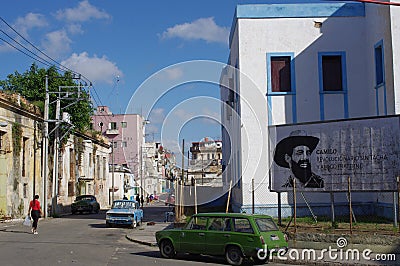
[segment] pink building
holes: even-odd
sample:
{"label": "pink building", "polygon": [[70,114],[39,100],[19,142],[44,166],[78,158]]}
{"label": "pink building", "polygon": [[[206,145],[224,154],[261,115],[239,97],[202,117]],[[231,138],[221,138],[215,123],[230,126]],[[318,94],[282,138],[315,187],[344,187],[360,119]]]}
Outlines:
{"label": "pink building", "polygon": [[98,106],[94,116],[92,116],[93,129],[100,132],[104,136],[108,138],[114,150],[113,155],[110,154],[109,164],[120,165],[129,168],[137,179],[140,175],[140,150],[144,142],[144,120],[142,116],[138,114],[113,114],[107,106]]}

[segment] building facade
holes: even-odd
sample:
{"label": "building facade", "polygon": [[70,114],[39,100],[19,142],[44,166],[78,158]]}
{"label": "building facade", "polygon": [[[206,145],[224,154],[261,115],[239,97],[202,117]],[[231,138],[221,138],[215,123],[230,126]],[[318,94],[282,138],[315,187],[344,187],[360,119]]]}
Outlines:
{"label": "building facade", "polygon": [[101,132],[101,135],[107,137],[113,148],[113,152],[110,156],[109,160],[111,164],[124,166],[130,169],[135,177],[138,177],[140,173],[140,151],[144,141],[144,131],[146,122],[141,115],[135,114],[113,114],[107,106],[98,106],[94,116],[92,116],[92,123],[93,130]]}
{"label": "building facade", "polygon": [[8,94],[4,92],[0,92],[0,217],[19,218],[27,213],[29,207],[29,203],[37,193],[42,200],[44,194],[41,163],[42,154],[41,143],[41,130],[43,123],[39,109],[29,103],[23,98],[16,94]]}
{"label": "building facade", "polygon": [[[254,5],[238,5],[234,17],[229,41],[230,53],[228,64],[221,76],[221,103],[222,119],[224,127],[222,132],[223,150],[223,180],[225,188],[233,181],[232,204],[234,211],[251,211],[252,203],[252,191],[254,191],[256,210],[277,216],[278,201],[288,210],[286,216],[291,215],[292,199],[290,193],[276,193],[270,191],[270,164],[273,151],[269,145],[272,136],[268,132],[269,126],[341,119],[398,114],[400,110],[399,86],[400,80],[398,67],[400,60],[398,55],[400,11],[397,7],[362,3],[310,1],[309,3],[271,2],[266,4]],[[309,213],[306,204],[330,208],[331,199],[329,193],[304,193],[304,197],[299,196],[298,203],[305,208],[304,213]],[[378,193],[355,193],[358,202],[393,202],[392,196],[383,196]],[[346,193],[335,193],[335,202],[347,204]]]}
{"label": "building facade", "polygon": [[192,142],[192,146],[190,148],[191,155],[191,159],[189,163],[188,172],[188,182],[191,182],[192,180],[196,180],[197,185],[208,185],[213,184],[222,186],[222,141],[218,140],[212,140],[206,137],[202,141],[198,142]]}

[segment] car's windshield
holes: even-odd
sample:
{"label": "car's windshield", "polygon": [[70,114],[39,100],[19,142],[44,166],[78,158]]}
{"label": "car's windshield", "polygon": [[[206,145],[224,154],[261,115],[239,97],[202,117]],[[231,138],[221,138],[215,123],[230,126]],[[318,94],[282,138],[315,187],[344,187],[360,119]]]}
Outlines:
{"label": "car's windshield", "polygon": [[117,209],[124,209],[133,208],[135,207],[135,203],[132,201],[114,201],[113,206],[112,204],[112,208]]}
{"label": "car's windshield", "polygon": [[271,218],[256,218],[255,220],[258,227],[260,231],[261,232],[274,231],[278,230],[277,226]]}

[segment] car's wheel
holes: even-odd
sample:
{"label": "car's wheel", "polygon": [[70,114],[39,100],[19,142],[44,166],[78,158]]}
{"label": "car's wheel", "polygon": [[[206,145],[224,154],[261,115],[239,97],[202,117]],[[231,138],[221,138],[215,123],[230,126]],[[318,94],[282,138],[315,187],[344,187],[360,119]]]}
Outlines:
{"label": "car's wheel", "polygon": [[95,211],[96,214],[98,214],[100,210],[100,208],[97,208]]}
{"label": "car's wheel", "polygon": [[89,209],[89,213],[93,213],[93,206],[90,206]]}
{"label": "car's wheel", "polygon": [[77,211],[73,210],[71,211],[72,215],[75,215],[77,213],[75,212]]}
{"label": "car's wheel", "polygon": [[176,254],[174,247],[171,241],[166,239],[167,240],[162,240],[160,244],[160,252],[162,257],[167,258],[173,258]]}
{"label": "car's wheel", "polygon": [[107,228],[111,227],[111,224],[107,222],[106,223],[106,227],[109,227]]}
{"label": "car's wheel", "polygon": [[236,246],[228,246],[225,253],[225,257],[228,263],[232,265],[241,265],[243,261],[243,254],[240,248]]}
{"label": "car's wheel", "polygon": [[267,263],[268,261],[268,253],[265,259],[261,259],[257,257],[258,256],[253,257],[253,260],[256,265],[262,265]]}

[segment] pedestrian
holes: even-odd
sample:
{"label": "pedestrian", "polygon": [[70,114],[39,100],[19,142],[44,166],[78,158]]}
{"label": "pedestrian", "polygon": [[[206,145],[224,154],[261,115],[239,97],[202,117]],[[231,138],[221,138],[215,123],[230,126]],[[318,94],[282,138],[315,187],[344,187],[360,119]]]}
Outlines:
{"label": "pedestrian", "polygon": [[127,196],[125,195],[124,194],[123,200],[128,200]]}
{"label": "pedestrian", "polygon": [[147,193],[146,200],[147,205],[148,205],[150,200],[149,199],[149,195]]}
{"label": "pedestrian", "polygon": [[137,194],[136,196],[136,200],[138,203],[140,207],[140,202],[141,204],[139,194]]}
{"label": "pedestrian", "polygon": [[38,222],[39,219],[42,214],[43,216],[43,213],[41,209],[40,203],[38,199],[39,199],[39,195],[35,195],[32,201],[30,201],[28,213],[28,215],[30,214],[33,220],[32,227],[31,231],[32,231],[33,234],[38,234],[37,230]]}
{"label": "pedestrian", "polygon": [[141,198],[141,206],[143,207],[144,202],[144,198],[142,193]]}

